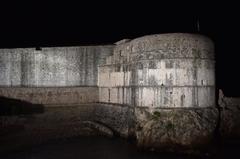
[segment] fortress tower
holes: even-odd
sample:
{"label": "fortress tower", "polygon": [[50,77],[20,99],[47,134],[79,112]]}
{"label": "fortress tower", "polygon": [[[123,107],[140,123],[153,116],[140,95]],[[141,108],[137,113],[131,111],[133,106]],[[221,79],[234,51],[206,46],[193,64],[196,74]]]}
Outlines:
{"label": "fortress tower", "polygon": [[214,49],[212,41],[206,37],[200,35],[177,33],[171,34],[159,34],[146,36],[131,40],[126,39],[118,42],[114,45],[98,46],[62,47],[43,48],[39,51],[32,48],[10,49],[0,49],[0,95],[5,97],[23,100],[36,104],[42,104],[46,107],[60,105],[68,106],[86,104],[93,108],[90,114],[92,120],[103,123],[124,137],[133,136],[137,139],[139,146],[154,148],[171,149],[179,146],[179,150],[189,148],[193,146],[202,146],[207,145],[211,142],[217,123],[218,114],[215,102],[215,72]]}

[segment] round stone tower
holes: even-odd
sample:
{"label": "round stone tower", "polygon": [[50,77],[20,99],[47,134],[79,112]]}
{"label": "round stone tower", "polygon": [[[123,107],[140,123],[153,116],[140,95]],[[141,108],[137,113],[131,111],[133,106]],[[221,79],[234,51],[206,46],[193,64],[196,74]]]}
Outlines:
{"label": "round stone tower", "polygon": [[217,123],[218,113],[215,107],[215,73],[214,46],[212,41],[208,38],[202,35],[178,33],[172,33],[170,34],[159,34],[146,36],[131,40],[126,40],[118,42],[114,50],[113,56],[109,57],[106,65],[99,67],[99,80],[100,102],[120,104],[127,105],[134,115],[134,132],[138,142],[139,146],[164,150],[180,150],[200,146],[205,148],[212,140]]}
{"label": "round stone tower", "polygon": [[133,92],[135,109],[136,133],[139,145],[144,147],[165,149],[176,151],[176,146],[179,151],[194,147],[199,147],[204,148],[211,143],[214,136],[214,132],[217,125],[217,111],[215,107],[215,73],[214,46],[211,40],[201,35],[185,34],[163,34],[157,35],[147,36],[133,40],[131,43],[131,48],[130,61],[134,62],[132,69],[132,85],[135,86]]}
{"label": "round stone tower", "polygon": [[130,60],[132,63],[132,85],[136,86],[135,102],[135,106],[142,107],[147,107],[151,108],[156,107],[163,108],[190,107],[194,108],[199,107],[215,107],[215,86],[214,49],[213,44],[210,39],[199,35],[185,34],[163,34],[161,35],[157,35],[147,36],[133,40],[131,43],[131,49]]}

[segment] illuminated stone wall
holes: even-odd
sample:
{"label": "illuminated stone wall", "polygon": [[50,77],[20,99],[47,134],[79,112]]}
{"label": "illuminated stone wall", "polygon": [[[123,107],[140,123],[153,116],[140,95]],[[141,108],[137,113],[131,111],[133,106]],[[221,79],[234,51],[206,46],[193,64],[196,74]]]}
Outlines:
{"label": "illuminated stone wall", "polygon": [[98,77],[97,68],[98,65],[105,62],[104,59],[112,53],[112,46],[84,46],[80,47],[61,47],[43,48],[40,50],[35,50],[34,48],[12,49],[0,49],[0,86],[15,86],[38,87],[45,87],[86,86],[97,86],[97,81]]}
{"label": "illuminated stone wall", "polygon": [[130,41],[121,43],[115,47],[113,56],[108,57],[107,62],[103,65],[99,65],[99,85],[100,101],[103,102],[110,103],[129,104],[134,106],[155,108],[158,107],[215,107],[215,72],[214,49],[212,41],[204,36],[189,34],[160,34],[141,37]]}

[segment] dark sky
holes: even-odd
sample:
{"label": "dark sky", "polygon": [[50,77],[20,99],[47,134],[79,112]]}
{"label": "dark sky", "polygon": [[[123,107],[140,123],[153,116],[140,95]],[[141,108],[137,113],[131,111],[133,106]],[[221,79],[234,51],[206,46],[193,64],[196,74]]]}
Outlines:
{"label": "dark sky", "polygon": [[[239,70],[240,62],[238,57],[239,51],[239,37],[240,39],[239,28],[240,13],[238,4],[225,3],[221,4],[200,3],[194,2],[191,4],[181,4],[171,3],[173,4],[154,3],[150,2],[146,3],[137,1],[134,3],[112,1],[112,4],[106,3],[102,3],[102,1],[85,3],[70,3],[66,4],[58,2],[49,4],[35,1],[24,4],[22,3],[5,4],[1,4],[0,19],[0,48],[28,47],[61,46],[105,44],[110,44],[115,42],[124,38],[134,38],[149,34],[177,32],[199,33],[209,36],[215,43],[216,53],[217,87],[223,89],[226,95],[231,96],[240,96],[240,83]],[[200,31],[197,30],[197,19],[199,20],[200,26]]]}

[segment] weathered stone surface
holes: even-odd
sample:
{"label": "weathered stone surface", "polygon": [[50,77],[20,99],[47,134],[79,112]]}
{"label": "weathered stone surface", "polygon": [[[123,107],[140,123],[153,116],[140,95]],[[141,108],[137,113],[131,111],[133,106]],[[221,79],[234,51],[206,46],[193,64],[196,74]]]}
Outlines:
{"label": "weathered stone surface", "polygon": [[106,57],[112,55],[113,45],[106,45],[104,46],[90,46],[68,47],[44,47],[40,50],[35,50],[35,48],[28,48],[6,49],[0,49],[0,86],[27,86],[44,87],[48,87],[79,86],[96,86],[97,84],[98,74],[97,65],[101,64],[105,62]]}
{"label": "weathered stone surface", "polygon": [[0,87],[0,96],[3,96],[9,98],[17,99],[30,102],[35,104],[54,105],[58,105],[56,106],[63,105],[69,105],[80,104],[97,102],[98,100],[99,93],[98,92],[98,87],[93,86],[91,87],[86,86],[84,87]]}
{"label": "weathered stone surface", "polygon": [[127,104],[135,106],[160,108],[179,107],[215,107],[215,73],[214,50],[213,42],[209,38],[199,35],[191,34],[172,33],[174,34],[161,34],[145,36],[123,43],[116,45],[113,51],[113,55],[108,58],[106,64],[100,65],[98,66],[99,74],[99,102],[121,104]]}
{"label": "weathered stone surface", "polygon": [[96,131],[96,133],[100,134],[98,135],[103,135],[109,137],[113,137],[114,135],[113,131],[111,129],[104,125],[96,122],[90,121],[84,121],[82,122],[84,126],[82,127],[87,127]]}
{"label": "weathered stone surface", "polygon": [[[134,39],[129,42],[125,43],[121,45],[117,45],[114,51],[114,57],[118,56],[121,51],[123,57],[128,55],[130,53],[131,58],[127,61],[131,63],[140,60],[154,59],[158,60],[162,59],[171,58],[203,58],[214,59],[214,46],[212,41],[208,38],[204,36],[195,34],[177,33],[172,33],[168,34],[161,34],[149,35]],[[111,62],[115,63],[120,62],[121,58],[114,58],[114,61]]]}
{"label": "weathered stone surface", "polygon": [[223,90],[219,90],[219,101],[218,101],[220,108],[220,115],[221,120],[220,125],[220,132],[223,139],[229,139],[240,138],[240,98],[233,98],[225,97],[222,91]]}
{"label": "weathered stone surface", "polygon": [[155,110],[151,113],[146,109],[136,109],[136,115],[135,113],[137,119],[136,132],[137,141],[139,146],[145,148],[150,149],[154,149],[164,151],[172,151],[179,152],[183,151],[187,152],[189,150],[191,151],[196,150],[200,150],[210,145],[213,140],[214,135],[217,125],[218,117],[218,113],[217,109],[213,108],[207,109],[163,109]]}
{"label": "weathered stone surface", "polygon": [[132,108],[128,106],[124,106],[117,104],[97,104],[94,110],[94,121],[97,121],[106,125],[119,135],[123,137],[128,137],[132,135],[133,135],[134,131],[133,129],[134,127],[134,115],[133,108]]}

